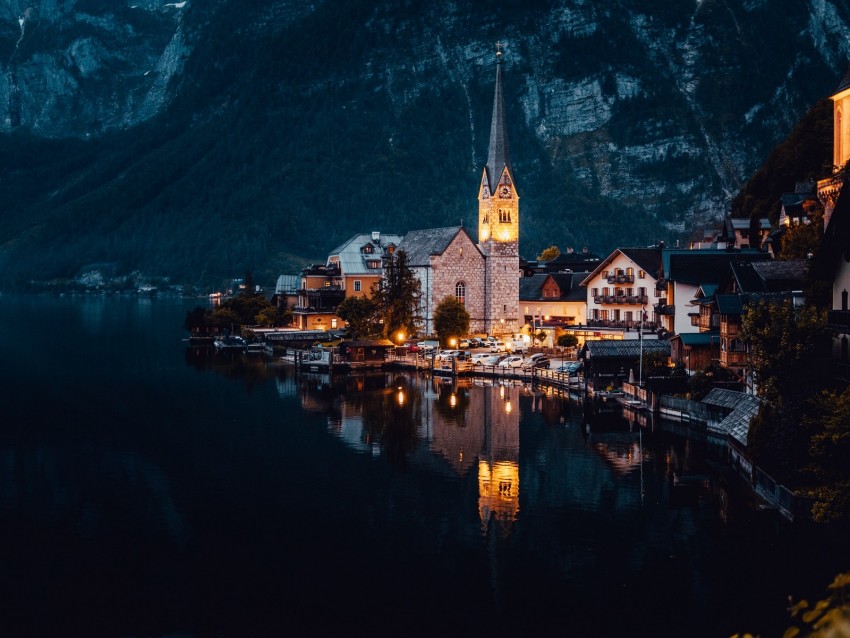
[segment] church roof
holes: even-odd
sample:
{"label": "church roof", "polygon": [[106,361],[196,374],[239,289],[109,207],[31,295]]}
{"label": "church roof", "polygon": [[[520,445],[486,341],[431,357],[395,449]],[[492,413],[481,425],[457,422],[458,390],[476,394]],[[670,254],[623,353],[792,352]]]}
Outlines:
{"label": "church roof", "polygon": [[499,53],[496,70],[496,81],[492,116],[488,157],[486,168],[490,191],[494,192],[506,166],[510,171],[509,148],[503,100],[501,62]]}
{"label": "church roof", "polygon": [[462,232],[466,233],[473,245],[476,244],[464,227],[460,226],[451,227],[435,228],[410,231],[404,237],[399,245],[397,250],[404,250],[407,255],[409,266],[425,266],[430,265],[430,256],[439,255],[445,251],[457,235]]}

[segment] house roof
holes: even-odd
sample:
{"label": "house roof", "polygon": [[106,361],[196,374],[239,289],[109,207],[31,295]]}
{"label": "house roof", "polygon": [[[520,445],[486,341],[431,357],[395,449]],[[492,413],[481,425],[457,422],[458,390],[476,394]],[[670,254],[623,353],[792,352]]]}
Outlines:
{"label": "house roof", "polygon": [[[332,258],[339,263],[342,275],[350,275],[381,274],[381,268],[370,268],[367,262],[381,259],[390,245],[398,246],[401,241],[402,237],[396,234],[366,233],[361,233],[355,235],[329,253],[328,263]],[[373,253],[365,253],[363,249],[366,245],[371,245]]]}
{"label": "house roof", "polygon": [[548,278],[547,273],[536,273],[529,277],[522,277],[519,281],[519,301],[538,301],[542,299],[542,286]]}
{"label": "house roof", "polygon": [[684,346],[709,346],[716,342],[719,346],[719,330],[711,330],[713,331],[694,333],[679,333],[670,339],[680,339]]}
{"label": "house roof", "polygon": [[701,402],[708,404],[733,410],[719,424],[710,428],[725,432],[743,446],[747,446],[747,436],[750,423],[753,417],[757,415],[760,403],[759,399],[753,395],[720,388],[713,388]]}
{"label": "house roof", "polygon": [[810,264],[805,260],[772,260],[758,263],[738,261],[731,263],[732,275],[741,293],[777,292],[799,290],[803,288]]}
{"label": "house roof", "polygon": [[642,270],[649,274],[654,279],[658,278],[661,265],[661,248],[657,246],[653,247],[641,247],[619,248],[616,249],[589,273],[585,276],[581,284],[586,286],[592,278],[607,268],[614,260],[619,255],[623,255],[629,259]]}
{"label": "house roof", "polygon": [[280,275],[277,280],[275,288],[275,295],[284,295],[293,293],[301,287],[301,279],[299,275]]}
{"label": "house roof", "polygon": [[671,352],[670,341],[658,339],[631,339],[629,340],[590,340],[585,342],[585,347],[587,351],[587,358],[618,358],[641,357],[641,352],[646,353],[652,352],[664,354],[669,356]]}
{"label": "house roof", "polygon": [[473,245],[476,244],[464,227],[460,226],[450,227],[425,229],[411,231],[406,234],[397,248],[406,252],[409,266],[425,266],[430,265],[430,256],[435,255],[441,255],[460,232],[466,233]]}
{"label": "house roof", "polygon": [[739,315],[743,314],[743,306],[741,296],[736,294],[718,294],[716,298],[718,313],[726,315]]}
{"label": "house roof", "polygon": [[690,250],[664,249],[662,253],[663,272],[666,280],[697,285],[704,284],[719,284],[728,272],[729,264],[735,261],[756,261],[767,260],[771,258],[768,253],[754,250],[720,250],[714,249]]}
{"label": "house roof", "polygon": [[[734,231],[747,230],[750,228],[750,218],[737,218],[727,217],[726,220],[728,226]],[[767,230],[771,228],[771,221],[767,218],[759,218],[759,226],[760,230]]]}

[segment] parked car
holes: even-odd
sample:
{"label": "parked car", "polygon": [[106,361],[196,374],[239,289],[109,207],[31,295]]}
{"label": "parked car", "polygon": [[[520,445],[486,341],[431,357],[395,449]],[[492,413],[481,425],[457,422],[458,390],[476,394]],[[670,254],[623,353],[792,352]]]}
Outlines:
{"label": "parked car", "polygon": [[503,355],[499,354],[489,354],[486,358],[481,361],[481,365],[486,366],[496,366],[504,359]]}
{"label": "parked car", "polygon": [[490,352],[495,353],[501,352],[505,352],[506,348],[504,342],[498,340],[494,340],[496,341],[491,342],[490,348]]}
{"label": "parked car", "polygon": [[430,353],[435,350],[439,347],[439,342],[435,340],[425,340],[418,343],[420,351]]}
{"label": "parked car", "polygon": [[497,365],[500,367],[505,367],[520,368],[524,360],[522,356],[516,355],[512,355],[507,357]]}
{"label": "parked car", "polygon": [[458,347],[463,349],[467,349],[471,347],[471,344],[469,339],[461,339],[458,344]]}
{"label": "parked car", "polygon": [[461,352],[455,349],[447,349],[439,352],[436,356],[436,360],[447,360],[455,356]]}
{"label": "parked car", "polygon": [[557,372],[570,374],[568,375],[572,376],[577,375],[579,371],[581,371],[583,367],[583,361],[575,361],[573,362],[565,363],[557,368]]}
{"label": "parked car", "polygon": [[524,369],[539,368],[550,368],[550,361],[546,355],[541,353],[534,353],[524,360],[521,367]]}
{"label": "parked car", "polygon": [[519,353],[524,353],[528,351],[529,347],[527,342],[521,339],[515,339],[510,341],[506,343],[506,348],[512,352]]}
{"label": "parked car", "polygon": [[473,337],[469,339],[470,345],[470,347],[475,348],[481,347],[483,344],[481,339],[474,337]]}
{"label": "parked car", "polygon": [[418,344],[414,342],[408,342],[403,345],[408,349],[408,352],[415,353],[415,352],[419,352],[421,350]]}
{"label": "parked car", "polygon": [[472,353],[471,358],[472,364],[479,365],[483,364],[484,360],[491,358],[493,355],[489,353],[485,352],[484,353],[478,352],[480,353]]}

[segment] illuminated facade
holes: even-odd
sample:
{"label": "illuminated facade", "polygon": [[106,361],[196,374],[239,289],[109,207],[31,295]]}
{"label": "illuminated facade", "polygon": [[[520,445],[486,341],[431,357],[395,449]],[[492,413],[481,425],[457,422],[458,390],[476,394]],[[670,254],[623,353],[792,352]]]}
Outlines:
{"label": "illuminated facade", "polygon": [[824,228],[826,228],[836,203],[843,181],[843,175],[837,174],[850,159],[850,68],[848,68],[836,91],[830,98],[833,104],[833,123],[834,127],[833,150],[833,169],[836,174],[831,177],[818,181],[818,197],[824,205]]}

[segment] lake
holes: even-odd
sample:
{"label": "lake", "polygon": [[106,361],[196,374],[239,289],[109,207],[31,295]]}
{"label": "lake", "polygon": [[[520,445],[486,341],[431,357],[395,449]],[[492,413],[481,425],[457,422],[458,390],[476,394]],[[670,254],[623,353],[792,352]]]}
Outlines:
{"label": "lake", "polygon": [[488,632],[601,636],[725,636],[744,631],[775,637],[788,625],[788,597],[816,597],[849,562],[846,542],[809,527],[795,527],[753,506],[745,485],[725,468],[723,448],[656,427],[645,431],[616,412],[519,385],[465,380],[452,385],[411,371],[343,376],[302,375],[264,355],[235,355],[188,347],[182,324],[187,310],[203,301],[172,298],[4,296],[0,298],[0,399],[0,636],[89,636],[93,637],[326,635],[342,631],[355,635],[482,635]]}

